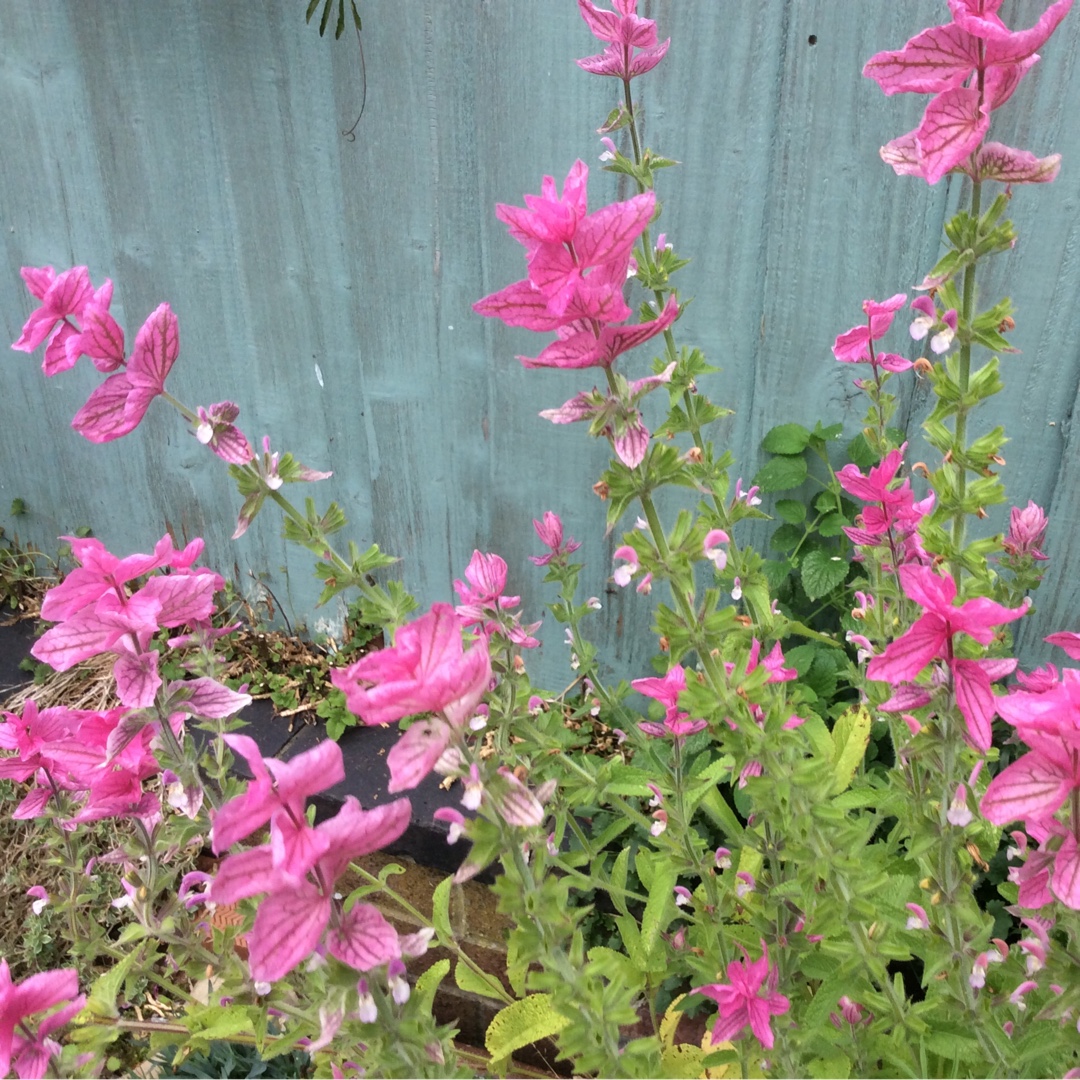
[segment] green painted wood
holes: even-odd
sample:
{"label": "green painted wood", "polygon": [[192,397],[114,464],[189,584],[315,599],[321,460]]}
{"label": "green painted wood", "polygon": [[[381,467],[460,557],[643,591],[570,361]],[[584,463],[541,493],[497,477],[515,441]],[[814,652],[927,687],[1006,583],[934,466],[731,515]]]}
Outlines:
{"label": "green painted wood", "polygon": [[[652,651],[647,602],[606,585],[616,535],[602,540],[603,507],[590,491],[606,457],[579,429],[552,429],[536,415],[593,383],[596,373],[527,372],[513,358],[539,349],[535,336],[475,317],[471,302],[522,275],[521,253],[492,213],[495,201],[517,202],[549,172],[561,180],[577,156],[591,162],[593,206],[627,193],[599,168],[596,123],[616,101],[618,83],[585,75],[571,61],[598,48],[569,0],[363,0],[366,107],[354,141],[343,138],[365,93],[356,40],[320,40],[298,0],[253,3],[13,0],[0,6],[0,114],[4,119],[0,203],[2,329],[13,341],[32,304],[18,281],[18,266],[83,262],[116,282],[114,309],[131,334],[162,299],[179,313],[182,353],[169,382],[178,397],[198,405],[229,398],[242,405],[241,426],[336,476],[311,493],[343,502],[355,537],[402,556],[401,574],[424,602],[448,598],[474,547],[502,552],[532,614],[542,603],[530,518],[557,509],[590,564],[582,588],[606,601],[595,632],[619,672],[641,674]],[[649,145],[686,163],[663,176],[664,231],[694,263],[684,272],[684,294],[697,298],[677,328],[680,342],[700,345],[723,370],[706,389],[737,412],[719,430],[747,478],[760,466],[759,439],[776,422],[842,420],[854,435],[863,411],[849,372],[831,361],[831,340],[859,318],[861,299],[910,289],[937,257],[941,224],[957,203],[958,184],[898,179],[878,160],[877,146],[915,125],[923,99],[884,96],[859,74],[865,58],[948,16],[931,0],[892,5],[814,0],[744,4],[669,0],[641,5],[673,41],[665,63],[637,83]],[[1061,179],[1046,188],[1018,190],[1012,206],[1022,242],[986,275],[984,297],[993,298],[1012,282],[1022,356],[1005,360],[1006,389],[984,421],[1008,425],[1009,497],[1051,508],[1050,567],[1038,614],[1022,628],[1025,657],[1037,658],[1043,633],[1080,626],[1080,479],[1069,439],[1080,379],[1080,72],[1080,18],[1074,12],[1044,50],[1044,59],[995,121],[995,139],[1065,156]],[[207,538],[208,562],[245,583],[263,573],[291,619],[332,625],[340,611],[315,611],[307,558],[286,549],[270,512],[239,543],[229,540],[238,501],[220,467],[160,402],[135,434],[107,447],[90,447],[66,426],[98,378],[89,367],[48,381],[24,354],[11,354],[0,386],[0,511],[18,495],[31,514],[4,526],[39,544],[85,524],[117,551],[146,550],[166,529]],[[549,631],[538,675],[552,686],[567,682],[563,644]],[[907,378],[901,415],[914,431],[929,405],[925,386]],[[1013,26],[1033,24],[1044,4],[1006,1],[1002,14]],[[646,355],[632,357],[627,370],[642,372]],[[930,455],[914,437],[911,459]]]}

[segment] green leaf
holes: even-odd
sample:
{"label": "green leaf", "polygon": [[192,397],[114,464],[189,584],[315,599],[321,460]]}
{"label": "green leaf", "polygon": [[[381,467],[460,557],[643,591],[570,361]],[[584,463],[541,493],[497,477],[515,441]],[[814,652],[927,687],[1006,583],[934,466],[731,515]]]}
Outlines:
{"label": "green leaf", "polygon": [[138,950],[133,950],[120,960],[107,972],[95,981],[87,1001],[87,1008],[97,1017],[118,1018],[119,1014],[116,1004],[116,998],[122,985],[138,955]]}
{"label": "green leaf", "polygon": [[865,473],[868,469],[877,464],[877,460],[864,435],[861,433],[852,439],[847,448],[847,454],[851,462],[857,465],[859,469]]}
{"label": "green leaf", "polygon": [[805,504],[798,500],[790,499],[777,500],[776,509],[777,514],[786,522],[797,525],[806,520],[807,512]]}
{"label": "green leaf", "polygon": [[534,994],[508,1005],[493,1017],[485,1034],[485,1048],[494,1060],[498,1061],[509,1057],[513,1052],[540,1040],[557,1034],[570,1021],[555,1009],[550,994]]}
{"label": "green leaf", "polygon": [[834,765],[834,774],[835,778],[831,794],[838,795],[849,787],[857,769],[864,757],[869,740],[871,727],[871,715],[863,705],[845,711],[835,723],[832,733],[835,750]]}
{"label": "green leaf", "polygon": [[137,923],[126,926],[116,941],[116,944],[121,946],[130,944],[141,940],[146,937],[148,932],[145,927]]}
{"label": "green leaf", "polygon": [[440,938],[451,939],[453,935],[449,912],[450,899],[453,882],[452,876],[441,881],[432,894],[432,925]]}
{"label": "green leaf", "polygon": [[440,984],[449,972],[451,964],[449,958],[443,958],[433,964],[417,978],[413,994],[422,1012],[429,1012],[432,1002]]}
{"label": "green leaf", "polygon": [[851,524],[841,513],[835,511],[825,515],[819,523],[817,530],[819,535],[823,537],[833,537],[841,534],[844,527]]}
{"label": "green leaf", "polygon": [[670,922],[674,912],[673,892],[677,881],[676,869],[669,859],[661,864],[658,859],[653,865],[653,877],[641,923],[640,946],[646,963],[645,970],[650,971],[662,970],[666,964],[666,951],[660,946],[660,935]]}
{"label": "green leaf", "polygon": [[807,464],[805,459],[801,456],[777,456],[765,464],[754,477],[753,482],[765,493],[784,491],[799,487],[807,478]]}
{"label": "green leaf", "polygon": [[614,862],[611,870],[610,881],[612,888],[609,894],[616,909],[623,915],[628,915],[626,902],[622,895],[626,888],[630,851],[630,846],[624,846],[619,853]]}
{"label": "green leaf", "polygon": [[801,454],[810,441],[811,433],[801,425],[793,423],[789,423],[774,427],[765,436],[762,441],[762,449],[772,454],[791,455]]}
{"label": "green leaf", "polygon": [[[769,546],[775,550],[783,552],[792,551],[804,538],[804,530],[794,523],[785,523],[777,528],[769,539]],[[781,579],[786,576],[788,569],[788,564],[784,563],[785,569]]]}
{"label": "green leaf", "polygon": [[649,793],[648,784],[651,776],[646,770],[631,766],[613,763],[608,774],[610,778],[604,786],[604,790],[609,793],[622,796],[644,796]]}
{"label": "green leaf", "polygon": [[828,1080],[828,1078],[837,1078],[837,1080],[846,1080],[851,1074],[851,1061],[845,1054],[839,1053],[828,1057],[815,1058],[808,1063],[808,1069],[810,1076],[816,1080]]}
{"label": "green leaf", "polygon": [[460,959],[455,968],[455,980],[457,985],[461,990],[501,1001],[505,999],[506,995],[501,983],[492,975],[486,973],[480,974],[464,963]]}
{"label": "green leaf", "polygon": [[848,572],[849,563],[840,556],[830,556],[826,551],[812,550],[806,554],[801,567],[801,578],[804,590],[811,601],[826,595],[845,580]]}

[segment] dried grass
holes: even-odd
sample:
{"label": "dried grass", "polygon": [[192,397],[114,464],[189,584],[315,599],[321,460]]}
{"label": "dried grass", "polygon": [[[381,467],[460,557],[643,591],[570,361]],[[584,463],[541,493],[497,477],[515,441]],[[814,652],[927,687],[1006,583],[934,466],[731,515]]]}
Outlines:
{"label": "dried grass", "polygon": [[22,686],[0,702],[0,708],[18,713],[28,700],[34,700],[39,709],[61,706],[73,709],[106,710],[119,704],[114,688],[113,671],[115,655],[103,654],[77,665],[66,672],[50,672],[43,680]]}

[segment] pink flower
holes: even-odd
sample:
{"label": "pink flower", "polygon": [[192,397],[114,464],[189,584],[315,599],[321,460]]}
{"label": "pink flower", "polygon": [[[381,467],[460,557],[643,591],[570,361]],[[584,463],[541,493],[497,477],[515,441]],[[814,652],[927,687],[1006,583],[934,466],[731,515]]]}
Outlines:
{"label": "pink flower", "polygon": [[397,630],[394,646],[367,655],[347,667],[331,672],[332,683],[345,693],[348,707],[367,724],[387,723],[419,713],[433,714],[429,719],[415,721],[390,752],[386,759],[391,771],[390,792],[412,789],[429,773],[458,730],[467,724],[488,687],[492,673],[486,638],[482,637],[465,650],[462,641],[462,624],[450,604],[435,604],[429,613]]}
{"label": "pink flower", "polygon": [[1057,0],[1046,9],[1033,28],[1015,33],[1008,30],[996,13],[1001,0],[949,0],[954,22],[924,30],[908,41],[902,50],[879,52],[864,67],[863,75],[875,79],[887,95],[903,92],[934,94],[918,128],[882,148],[882,157],[900,174],[921,176],[932,184],[957,167],[977,180],[992,178],[1011,183],[1047,181],[1056,176],[1058,156],[1040,160],[1032,155],[995,144],[979,147],[989,128],[991,111],[1003,105],[1038,58],[1036,51],[1046,42],[1070,8],[1073,0]]}
{"label": "pink flower", "polygon": [[[651,191],[587,214],[587,190],[588,166],[579,159],[570,169],[561,198],[557,195],[554,178],[544,176],[541,196],[525,195],[526,208],[498,204],[495,214],[508,225],[511,235],[525,246],[530,271],[524,283],[544,300],[543,316],[538,319],[534,308],[528,306],[520,311],[495,299],[504,294],[495,294],[473,306],[481,313],[493,315],[508,323],[542,331],[556,328],[551,321],[571,321],[577,318],[598,318],[605,322],[623,321],[630,313],[620,295],[634,242],[650,221],[655,205],[655,196]],[[595,281],[591,271],[601,272]]]}
{"label": "pink flower", "polygon": [[1063,649],[1071,659],[1080,660],[1080,634],[1074,632],[1062,631],[1047,636],[1044,640]]}
{"label": "pink flower", "polygon": [[925,909],[920,905],[913,903],[908,903],[905,906],[910,913],[905,927],[909,930],[924,930],[929,929],[929,920]]}
{"label": "pink flower", "polygon": [[771,1026],[771,1016],[785,1014],[790,1008],[789,998],[777,992],[778,972],[769,965],[765,943],[761,941],[762,955],[759,960],[751,962],[745,948],[741,947],[746,961],[733,961],[727,965],[727,982],[696,987],[691,993],[701,993],[718,1003],[718,1016],[712,1032],[713,1045],[739,1038],[747,1026],[765,1049],[771,1049],[775,1043]]}
{"label": "pink flower", "polygon": [[926,557],[918,535],[918,524],[933,505],[934,497],[932,491],[926,499],[916,502],[908,477],[895,486],[907,443],[891,451],[864,476],[855,464],[849,464],[838,472],[837,477],[845,491],[870,504],[859,514],[856,526],[844,527],[844,533],[858,546],[872,546],[888,543],[900,562],[923,561]]}
{"label": "pink flower", "polygon": [[1040,550],[1048,525],[1047,516],[1041,507],[1030,500],[1025,508],[1013,507],[1010,513],[1010,527],[1003,543],[1004,550],[1011,555],[1020,556],[1030,555],[1035,560],[1045,561],[1048,557]]}
{"label": "pink flower", "polygon": [[999,677],[1015,667],[1015,660],[1009,662],[955,658],[953,651],[953,635],[962,631],[984,645],[990,644],[994,637],[993,628],[1022,617],[1030,607],[1027,602],[1011,610],[986,598],[975,598],[956,606],[956,584],[951,576],[939,576],[931,567],[908,565],[899,569],[900,582],[906,595],[923,607],[924,612],[903,635],[891,643],[882,654],[872,659],[867,668],[867,677],[895,684],[912,681],[933,659],[944,659],[953,674],[957,704],[966,721],[970,738],[975,747],[985,752],[991,745],[991,724],[997,702],[991,689],[992,675]]}
{"label": "pink flower", "polygon": [[20,338],[12,345],[13,349],[31,353],[48,339],[43,369],[49,374],[55,374],[70,365],[66,363],[66,340],[78,332],[68,320],[69,316],[80,317],[86,306],[93,298],[94,293],[87,266],[74,267],[57,275],[51,265],[41,268],[23,267],[21,273],[29,292],[42,303],[31,315],[24,326]]}
{"label": "pink flower", "polygon": [[1025,879],[1046,872],[1045,882],[1060,901],[1073,909],[1080,909],[1080,821],[1072,814],[1067,826],[1053,819],[1062,806],[1070,805],[1080,787],[1080,670],[1065,669],[1061,682],[1049,691],[1033,692],[1018,690],[997,702],[1002,716],[1016,728],[1016,733],[1030,750],[999,773],[989,785],[979,807],[984,816],[995,825],[1021,819],[1042,846],[1038,855],[1028,856]]}
{"label": "pink flower", "polygon": [[275,759],[264,759],[255,740],[239,733],[222,736],[230,747],[244,758],[253,775],[244,793],[224,804],[213,817],[212,848],[217,855],[269,823],[274,831],[272,864],[297,879],[306,873],[326,850],[321,844],[321,836],[308,824],[304,814],[307,798],[342,781],[345,775],[341,751],[337,743],[327,740],[285,762]]}
{"label": "pink flower", "polygon": [[655,207],[655,197],[651,190],[588,215],[586,189],[588,167],[579,159],[570,170],[560,197],[551,176],[544,177],[541,196],[525,195],[526,208],[499,204],[496,213],[509,227],[510,234],[525,247],[529,276],[474,303],[475,312],[539,332],[556,332],[559,338],[534,358],[518,357],[526,367],[578,368],[610,365],[616,357],[666,329],[680,313],[674,297],[653,320],[629,326],[616,326],[632,314],[623,297],[634,243],[647,226]]}
{"label": "pink flower", "polygon": [[727,552],[720,546],[729,542],[729,535],[723,529],[713,529],[708,532],[703,543],[703,553],[706,559],[712,562],[718,571],[722,571],[727,565]]}
{"label": "pink flower", "polygon": [[224,859],[210,888],[209,897],[216,903],[232,903],[262,893],[268,894],[261,903],[249,938],[251,976],[257,982],[273,982],[284,977],[322,944],[327,952],[360,972],[399,959],[402,951],[397,932],[374,906],[357,902],[347,912],[334,896],[336,883],[347,869],[349,862],[386,846],[405,832],[411,813],[410,802],[403,798],[365,812],[351,795],[336,816],[311,829],[316,838],[312,846],[320,855],[299,876],[288,873],[274,857],[275,837],[281,818],[271,824],[271,843],[239,852]]}
{"label": "pink flower", "polygon": [[872,343],[883,338],[890,328],[896,312],[907,300],[906,294],[896,294],[884,302],[865,300],[862,307],[867,316],[866,324],[857,326],[837,337],[833,347],[834,355],[838,361],[846,363],[869,363],[891,372],[906,371],[913,363],[898,355],[885,353],[876,354]]}
{"label": "pink flower", "polygon": [[747,508],[751,508],[755,506],[761,505],[762,499],[758,497],[759,487],[755,485],[745,492],[742,487],[742,479],[741,477],[736,480],[736,488],[734,497],[732,501],[732,507],[735,503],[744,502]]}
{"label": "pink flower", "polygon": [[[43,1077],[47,1074],[50,1057],[60,1051],[59,1045],[49,1038],[51,1033],[71,1020],[85,1005],[85,995],[78,995],[78,975],[74,969],[52,970],[30,976],[18,984],[13,982],[6,959],[0,959],[0,1076],[8,1076],[13,1062],[19,1077]],[[35,1015],[62,1003],[63,1007],[42,1019],[33,1034],[26,1021]]]}
{"label": "pink flower", "polygon": [[[154,555],[134,555],[122,560],[106,551],[99,541],[71,539],[74,556],[81,566],[69,574],[65,581],[48,592],[42,606],[42,617],[57,623],[34,644],[33,655],[61,672],[90,657],[109,652],[117,654],[114,670],[118,695],[125,706],[142,709],[151,705],[162,683],[158,670],[158,653],[149,648],[150,638],[162,627],[174,627],[205,622],[214,610],[213,596],[223,585],[222,578],[205,569],[190,569],[202,549],[202,540],[195,540],[182,551],[176,551],[167,535],[156,545]],[[126,582],[164,566],[175,571],[167,576],[153,576],[143,585],[129,594]]]}
{"label": "pink flower", "polygon": [[613,579],[616,584],[625,588],[639,568],[638,556],[635,550],[628,545],[622,545],[614,553],[614,560],[624,561],[625,565],[617,567],[613,574]]}
{"label": "pink flower", "polygon": [[634,680],[630,685],[640,693],[653,698],[666,707],[664,723],[642,722],[637,726],[646,734],[657,737],[672,736],[678,740],[702,730],[708,725],[705,720],[689,720],[689,713],[678,710],[678,697],[680,692],[686,689],[686,670],[680,665],[675,665],[661,678],[649,678]]}
{"label": "pink flower", "polygon": [[590,0],[578,0],[580,12],[592,32],[598,39],[609,43],[603,54],[576,60],[577,65],[589,73],[619,77],[625,82],[654,68],[663,58],[669,46],[670,38],[659,44],[654,20],[636,16],[637,0],[613,0],[614,11],[599,10]]}
{"label": "pink flower", "polygon": [[521,624],[520,615],[505,612],[520,603],[520,597],[501,595],[506,583],[507,569],[505,561],[497,554],[485,554],[475,550],[465,573],[466,582],[455,580],[454,587],[463,603],[455,609],[464,626],[479,625],[486,636],[499,631],[504,634],[515,644],[525,648],[535,648],[540,643],[530,635],[539,627],[540,623],[525,626]]}
{"label": "pink flower", "polygon": [[643,422],[637,405],[641,398],[659,386],[669,382],[676,365],[673,361],[661,373],[625,384],[625,391],[617,395],[605,395],[596,390],[579,393],[558,409],[544,410],[539,415],[558,425],[589,420],[591,434],[603,434],[611,437],[618,458],[629,468],[635,468],[642,462],[647,451],[650,434]]}
{"label": "pink flower", "polygon": [[233,402],[221,402],[206,408],[199,406],[197,412],[200,421],[195,430],[196,439],[204,445],[208,445],[213,452],[229,464],[244,465],[254,457],[254,453],[247,439],[234,423],[239,414],[239,408]]}
{"label": "pink flower", "polygon": [[556,328],[557,340],[548,346],[535,358],[519,356],[518,360],[527,368],[548,367],[575,369],[598,366],[609,367],[618,356],[642,344],[670,327],[679,314],[679,304],[671,296],[660,314],[649,321],[625,326],[601,325],[597,319],[579,319]]}
{"label": "pink flower", "polygon": [[530,555],[529,560],[538,566],[548,565],[554,561],[561,562],[567,556],[580,548],[580,544],[570,537],[563,545],[563,527],[560,517],[551,511],[545,511],[542,519],[533,519],[533,526],[540,540],[550,550],[548,555],[536,557]]}

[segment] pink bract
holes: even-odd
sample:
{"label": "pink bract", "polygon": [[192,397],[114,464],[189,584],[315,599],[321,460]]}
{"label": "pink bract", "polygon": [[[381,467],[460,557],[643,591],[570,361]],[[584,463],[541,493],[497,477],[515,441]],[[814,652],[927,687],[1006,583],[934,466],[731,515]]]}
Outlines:
{"label": "pink bract", "polygon": [[790,1008],[790,1001],[786,996],[777,992],[778,971],[769,964],[766,945],[762,940],[762,957],[755,961],[750,961],[746,948],[742,948],[744,960],[728,963],[726,971],[728,982],[695,987],[690,993],[700,993],[714,1000],[718,1006],[718,1016],[712,1032],[712,1041],[714,1045],[740,1038],[748,1026],[764,1049],[771,1049],[775,1043],[771,1026],[771,1016],[785,1014]]}
{"label": "pink bract", "polygon": [[593,34],[608,45],[602,54],[577,60],[578,66],[590,73],[617,77],[627,81],[654,68],[664,58],[671,39],[659,43],[654,21],[636,15],[637,0],[614,0],[614,11],[601,10],[589,0],[578,0],[580,12]]}
{"label": "pink bract", "polygon": [[934,94],[918,128],[882,148],[882,157],[899,174],[922,176],[931,185],[953,169],[962,169],[977,179],[994,178],[1010,183],[1044,182],[1056,176],[1057,162],[1054,157],[1039,160],[1029,153],[991,143],[979,150],[990,124],[991,111],[1003,105],[1038,58],[1037,51],[1048,39],[1072,6],[1072,0],[1057,0],[1045,9],[1033,28],[1012,33],[995,13],[999,5],[985,0],[949,0],[954,22],[921,31],[900,50],[879,52],[865,64],[863,75],[875,79],[887,95],[909,92]]}
{"label": "pink bract", "polygon": [[924,608],[924,613],[898,638],[868,664],[866,677],[896,685],[913,680],[934,659],[945,659],[953,675],[957,704],[966,721],[972,744],[984,753],[991,745],[991,724],[997,702],[991,689],[991,682],[1015,668],[1016,661],[960,659],[953,656],[952,636],[962,631],[984,645],[992,643],[995,627],[1022,617],[1030,609],[1028,601],[1012,610],[985,598],[975,598],[958,605],[954,603],[957,592],[955,581],[949,576],[941,576],[928,566],[905,565],[898,570],[904,594]]}
{"label": "pink bract", "polygon": [[462,639],[462,622],[449,604],[435,604],[429,613],[397,630],[394,646],[369,654],[348,667],[331,672],[332,683],[345,693],[348,707],[367,724],[387,723],[417,714],[436,714],[413,723],[386,757],[391,773],[390,792],[413,789],[429,772],[456,734],[473,715],[491,681],[492,673],[487,640],[482,636],[465,650]]}
{"label": "pink bract", "polygon": [[166,378],[179,353],[178,322],[168,303],[162,303],[147,319],[138,332],[133,352],[124,371],[111,375],[94,391],[72,420],[72,427],[91,442],[102,443],[115,440],[131,432],[142,420],[153,398],[164,393]]}
{"label": "pink bract", "polygon": [[404,798],[365,812],[354,797],[349,796],[338,814],[313,829],[312,849],[319,853],[302,873],[290,873],[275,859],[275,834],[281,819],[272,823],[271,843],[236,853],[223,861],[208,894],[217,903],[230,903],[262,893],[268,894],[260,906],[250,936],[250,968],[254,981],[276,982],[313,953],[324,942],[326,951],[358,971],[365,971],[400,957],[403,951],[397,933],[374,906],[357,902],[346,912],[334,898],[334,886],[352,861],[392,843],[406,830],[411,814],[411,804]]}

